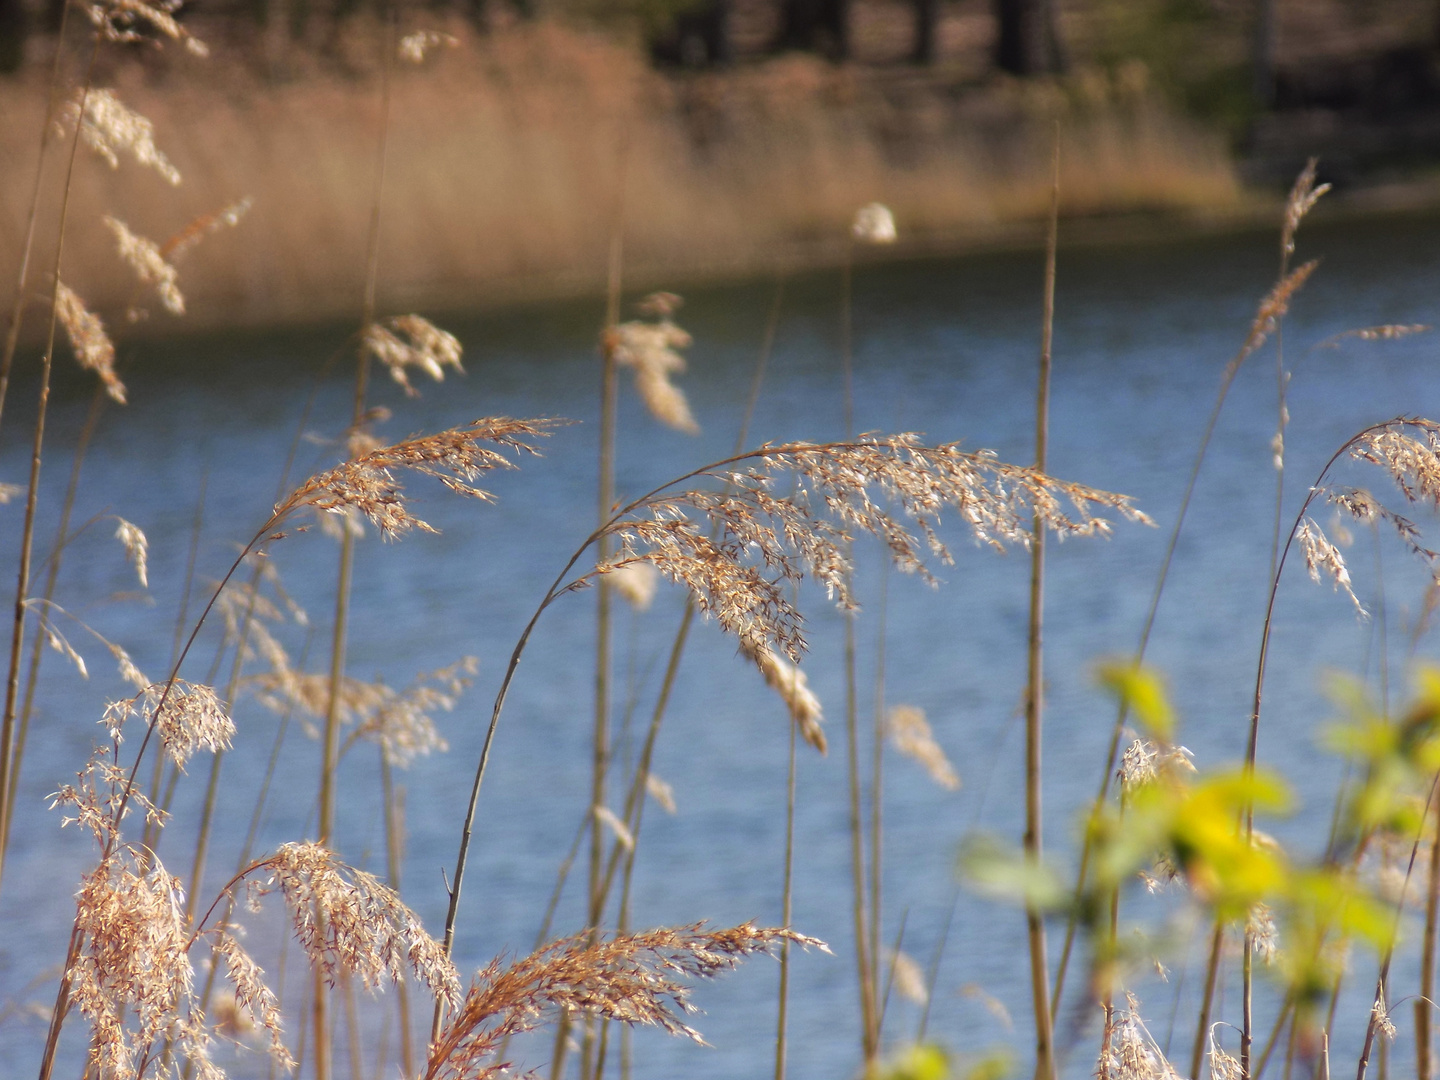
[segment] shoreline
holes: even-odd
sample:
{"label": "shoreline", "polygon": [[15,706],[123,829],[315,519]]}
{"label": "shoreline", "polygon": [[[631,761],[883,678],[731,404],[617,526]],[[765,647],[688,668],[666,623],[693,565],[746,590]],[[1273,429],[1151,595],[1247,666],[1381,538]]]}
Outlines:
{"label": "shoreline", "polygon": [[[419,69],[395,73],[382,211],[379,312],[486,310],[600,294],[616,222],[622,222],[627,289],[684,288],[839,265],[854,209],[875,200],[892,207],[902,238],[892,250],[856,252],[865,261],[961,256],[1042,246],[1053,132],[1061,131],[1063,245],[1092,247],[1273,228],[1284,196],[1245,188],[1223,137],[1174,112],[1142,85],[1091,78],[1044,84],[959,82],[944,75],[860,69],[791,55],[717,74],[669,76],[651,71],[635,51],[593,34],[541,22],[482,37],[455,26],[458,43]],[[354,315],[360,305],[381,112],[378,74],[309,73],[289,81],[264,81],[237,61],[166,56],[159,71],[125,60],[100,76],[121,100],[154,121],[156,142],[185,177],[176,188],[127,160],[113,171],[91,154],[78,163],[63,276],[116,333],[141,339],[237,328],[319,325]],[[249,196],[254,206],[237,228],[216,233],[177,267],[189,314],[177,322],[150,295],[148,319],[126,323],[137,289],[100,217],[108,213],[157,243],[195,217]],[[0,84],[0,178],[0,266],[16,267],[45,87],[35,72]],[[1439,173],[1336,192],[1320,204],[1322,221],[1440,208]],[[53,238],[37,236],[35,267],[53,262]],[[366,56],[377,28],[361,25],[352,50]],[[42,207],[42,222],[59,217],[53,190]]]}

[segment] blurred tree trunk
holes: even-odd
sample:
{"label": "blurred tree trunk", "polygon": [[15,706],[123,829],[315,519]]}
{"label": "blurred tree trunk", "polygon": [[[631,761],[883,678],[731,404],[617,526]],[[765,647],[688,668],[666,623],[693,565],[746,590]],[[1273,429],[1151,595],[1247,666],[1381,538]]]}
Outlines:
{"label": "blurred tree trunk", "polygon": [[850,51],[849,18],[850,0],[783,0],[781,29],[774,47],[779,50],[792,49],[816,51],[837,60],[848,59]]}
{"label": "blurred tree trunk", "polygon": [[1002,70],[1021,77],[1063,71],[1064,61],[1058,30],[1058,6],[1055,0],[994,0],[998,31],[995,55],[996,65]]}
{"label": "blurred tree trunk", "polygon": [[28,24],[27,15],[21,0],[0,0],[0,73],[9,73],[17,71],[23,63]]}
{"label": "blurred tree trunk", "polygon": [[939,12],[939,0],[915,0],[915,28],[914,43],[911,58],[914,63],[927,65],[934,62],[936,55],[936,36]]}
{"label": "blurred tree trunk", "polygon": [[1257,0],[1257,6],[1252,49],[1252,91],[1259,106],[1267,110],[1274,106],[1276,83],[1276,0]]}

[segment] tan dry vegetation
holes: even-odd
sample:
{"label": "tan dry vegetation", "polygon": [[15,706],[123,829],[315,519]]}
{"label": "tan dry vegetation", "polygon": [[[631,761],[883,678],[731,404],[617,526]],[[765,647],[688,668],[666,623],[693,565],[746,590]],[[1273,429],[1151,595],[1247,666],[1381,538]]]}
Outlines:
{"label": "tan dry vegetation", "polygon": [[[480,35],[450,24],[460,42],[395,71],[380,273],[381,309],[456,306],[596,290],[602,285],[619,176],[625,174],[626,274],[634,283],[762,272],[775,265],[835,262],[855,207],[879,198],[894,209],[907,250],[995,242],[1047,212],[1052,119],[1062,118],[1065,212],[1083,215],[1141,210],[1204,211],[1234,206],[1239,189],[1222,141],[1168,111],[1138,86],[1094,76],[1051,87],[1000,83],[967,90],[905,70],[831,66],[809,57],[783,57],[721,74],[673,77],[651,71],[637,51],[597,35],[545,22]],[[158,71],[150,55],[106,60],[95,81],[154,122],[159,147],[185,178],[173,189],[128,159],[115,170],[87,151],[77,170],[65,277],[109,323],[120,322],[136,291],[101,217],[118,213],[135,233],[161,243],[195,217],[252,196],[253,209],[237,231],[213,237],[177,267],[193,325],[308,321],[349,315],[361,297],[381,114],[380,37],[376,27],[355,23],[340,51],[344,62],[268,79],[252,64],[171,53]],[[0,262],[16,264],[43,107],[43,64],[0,87]],[[151,299],[151,327],[169,319]]]}

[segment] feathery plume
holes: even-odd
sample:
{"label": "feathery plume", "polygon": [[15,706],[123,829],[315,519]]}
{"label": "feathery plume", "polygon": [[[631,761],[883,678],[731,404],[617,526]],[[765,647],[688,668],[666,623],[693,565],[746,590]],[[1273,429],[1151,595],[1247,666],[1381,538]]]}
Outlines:
{"label": "feathery plume", "polygon": [[336,514],[353,508],[364,514],[386,539],[393,539],[413,529],[435,533],[435,528],[409,512],[394,473],[402,469],[437,479],[452,492],[490,502],[494,496],[470,483],[483,474],[497,468],[515,468],[514,463],[486,443],[513,452],[539,453],[530,440],[547,435],[552,421],[485,418],[468,425],[378,448],[311,478],[276,507],[272,520],[276,525],[297,508],[307,506]]}
{"label": "feathery plume", "polygon": [[218,928],[211,933],[213,951],[225,959],[227,976],[234,989],[234,1004],[245,1011],[268,1034],[272,1059],[281,1069],[294,1070],[295,1063],[283,1041],[283,1027],[280,1005],[277,997],[263,981],[263,971],[242,946],[232,931],[240,928],[233,926],[226,928]]}
{"label": "feathery plume", "polygon": [[1271,909],[1263,903],[1255,903],[1247,913],[1246,932],[1251,941],[1252,951],[1268,966],[1274,963],[1278,954],[1278,933]]}
{"label": "feathery plume", "polygon": [[902,951],[891,953],[891,977],[894,989],[901,998],[917,1005],[924,1005],[929,997],[925,974],[920,964],[910,955]]}
{"label": "feathery plume", "polygon": [[[378,744],[392,765],[407,768],[417,757],[448,750],[448,744],[438,731],[431,714],[439,710],[451,712],[478,669],[478,659],[465,656],[450,666],[417,675],[409,686],[399,691],[381,682],[368,682],[347,676],[342,679],[336,703],[339,721],[343,727],[352,727],[343,749],[360,739]],[[264,705],[282,716],[296,709],[305,717],[321,719],[327,715],[331,694],[331,676],[323,673],[298,673],[286,663],[246,680],[246,685]],[[320,730],[306,721],[307,733],[318,739]]]}
{"label": "feathery plume", "polygon": [[594,808],[594,815],[597,822],[604,825],[611,830],[619,844],[627,851],[634,851],[635,841],[633,834],[627,824],[607,806],[597,804]]}
{"label": "feathery plume", "polygon": [[387,324],[370,323],[362,334],[362,348],[388,369],[393,380],[402,386],[407,396],[418,396],[418,392],[409,381],[405,369],[413,367],[424,372],[437,382],[444,381],[446,366],[463,375],[461,363],[462,350],[457,338],[435,326],[421,316],[412,314],[387,320]]}
{"label": "feathery plume", "polygon": [[173,17],[182,5],[182,0],[101,0],[90,5],[88,11],[91,22],[106,40],[123,43],[148,43],[159,44],[151,34],[182,42],[187,51],[200,57],[208,56],[208,47],[192,35]]}
{"label": "feathery plume", "polygon": [[159,248],[160,255],[167,260],[176,261],[208,236],[224,228],[235,228],[252,207],[253,200],[247,196],[219,211],[199,216],[165,241]]}
{"label": "feathery plume", "polygon": [[1116,1011],[1112,1029],[1096,1067],[1096,1075],[1107,1080],[1180,1080],[1179,1075],[1156,1043],[1138,1012],[1139,1004],[1134,995],[1126,992],[1127,1008]]}
{"label": "feathery plume", "polygon": [[459,976],[441,944],[426,933],[419,920],[394,891],[373,876],[345,864],[324,848],[314,843],[288,843],[263,862],[272,875],[263,891],[279,887],[290,910],[295,935],[312,963],[332,983],[341,972],[353,975],[369,988],[377,988],[386,980],[397,982],[408,968],[437,998],[456,1008],[460,1000]]}
{"label": "feathery plume", "polygon": [[893,243],[897,241],[897,232],[893,214],[884,204],[874,202],[862,207],[858,210],[852,223],[851,234],[856,241],[869,244],[882,245]]}
{"label": "feathery plume", "polygon": [[1295,539],[1299,542],[1311,582],[1320,583],[1322,570],[1331,580],[1335,590],[1343,590],[1352,602],[1361,618],[1368,618],[1368,612],[1353,591],[1350,576],[1344,559],[1338,548],[1328,540],[1320,526],[1307,516],[1295,531]]}
{"label": "feathery plume", "polygon": [[181,182],[180,173],[155,145],[152,121],[126,107],[110,89],[94,88],[81,93],[60,108],[59,121],[66,129],[78,124],[81,141],[106,161],[112,169],[118,168],[120,153],[130,154],[138,164],[155,170],[173,186]]}
{"label": "feathery plume", "polygon": [[699,1034],[679,1018],[695,1009],[689,1002],[690,989],[680,978],[712,978],[734,967],[746,956],[770,952],[783,941],[829,951],[823,942],[783,928],[762,928],[746,923],[730,929],[706,931],[701,924],[675,929],[665,928],[621,935],[590,943],[586,934],[557,941],[504,968],[498,959],[477,975],[464,1001],[430,1049],[423,1080],[488,1080],[501,1074],[507,1064],[491,1060],[501,1044],[513,1036],[536,1029],[555,1016],[589,1012],[620,1023],[655,1026],[668,1033],[703,1042]]}
{"label": "feathery plume", "polygon": [[642,312],[654,316],[656,322],[630,321],[615,327],[607,341],[616,365],[633,369],[636,390],[652,415],[663,424],[689,434],[697,434],[699,429],[683,392],[671,382],[671,376],[686,371],[686,362],[677,350],[689,347],[693,341],[690,335],[671,321],[670,316],[681,305],[681,299],[673,293],[660,292],[647,297],[640,305]]}
{"label": "feathery plume", "polygon": [[823,711],[820,701],[808,685],[808,678],[798,666],[790,663],[769,648],[753,649],[742,642],[741,651],[756,664],[768,686],[779,694],[804,739],[823,755],[828,754],[828,744],[823,728]]}
{"label": "feathery plume", "polygon": [[651,563],[631,561],[617,566],[610,570],[601,569],[611,586],[637,611],[647,610],[653,600],[659,581],[659,573]]}
{"label": "feathery plume", "polygon": [[1331,189],[1331,185],[1327,183],[1316,186],[1315,181],[1318,159],[1311,157],[1295,181],[1287,200],[1282,230],[1282,249],[1287,256],[1294,252],[1294,237],[1303,218],[1315,205],[1321,197]]}
{"label": "feathery plume", "polygon": [[64,327],[80,367],[96,372],[106,389],[107,394],[118,403],[126,404],[126,389],[114,372],[115,350],[100,318],[87,310],[77,294],[62,282],[57,285],[55,301],[57,318]]}
{"label": "feathery plume", "polygon": [[170,684],[152,684],[134,697],[110,705],[106,711],[105,722],[113,737],[118,738],[126,720],[139,714],[147,723],[153,721],[165,751],[181,770],[192,755],[203,749],[213,753],[228,749],[235,732],[234,724],[212,687],[176,679]]}
{"label": "feathery plume", "polygon": [[458,39],[449,34],[432,30],[419,30],[402,37],[398,45],[398,56],[404,61],[418,65],[424,62],[428,53],[438,47],[455,47],[458,43]]}
{"label": "feathery plume", "polygon": [[[106,214],[102,220],[116,237],[119,255],[131,268],[143,284],[153,285],[165,308],[173,314],[178,316],[185,314],[185,300],[178,287],[178,270],[165,260],[158,245],[149,239],[134,234],[125,223]],[[131,317],[138,318],[138,312]]]}
{"label": "feathery plume", "polygon": [[647,794],[652,798],[669,814],[677,814],[677,806],[672,785],[662,779],[653,772],[647,772],[645,781]]}
{"label": "feathery plume", "polygon": [[948,790],[958,790],[961,785],[959,777],[944,751],[934,737],[923,710],[915,706],[895,705],[888,710],[886,725],[888,735],[897,750],[921,764],[937,784]]}
{"label": "feathery plume", "polygon": [[1180,772],[1195,772],[1192,752],[1184,746],[1160,746],[1148,739],[1135,739],[1123,752],[1117,774],[1123,792],[1127,794],[1164,776],[1171,776]]}
{"label": "feathery plume", "polygon": [[[1003,464],[988,452],[966,453],[954,444],[926,448],[911,434],[824,445],[794,444],[766,447],[735,460],[749,469],[718,469],[702,474],[727,486],[723,492],[700,490],[649,495],[605,528],[621,542],[611,567],[639,559],[653,563],[666,578],[688,587],[701,611],[716,618],[723,630],[736,636],[744,653],[763,664],[767,649],[796,663],[805,647],[801,615],[786,595],[786,586],[812,575],[842,607],[854,607],[848,587],[849,563],[845,548],[853,530],[873,534],[885,543],[896,566],[931,581],[922,556],[926,552],[948,563],[950,554],[935,531],[942,508],[953,506],[978,542],[1003,549],[1007,543],[1029,545],[1032,519],[1061,536],[1108,534],[1110,525],[1096,510],[1109,509],[1135,521],[1150,522],[1126,497],[1056,480],[1035,470]],[[770,492],[779,474],[793,473],[797,486],[794,496],[780,497]],[[704,518],[717,529],[713,535],[694,518]]]}
{"label": "feathery plume", "polygon": [[148,541],[143,531],[132,523],[122,518],[117,518],[118,523],[115,538],[120,541],[125,551],[127,559],[135,568],[140,585],[148,589],[147,569]]}

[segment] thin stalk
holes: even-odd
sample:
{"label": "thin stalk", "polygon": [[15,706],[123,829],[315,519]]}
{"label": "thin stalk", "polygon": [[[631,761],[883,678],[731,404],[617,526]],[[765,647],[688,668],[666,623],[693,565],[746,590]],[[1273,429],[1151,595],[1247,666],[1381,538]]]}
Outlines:
{"label": "thin stalk", "polygon": [[[107,398],[102,385],[97,384],[85,421],[77,441],[54,544],[48,563],[42,603],[46,608],[52,603],[58,580],[64,547],[69,539],[69,525],[78,489],[79,479],[87,450]],[[23,702],[20,708],[10,772],[14,779],[8,788],[6,805],[0,816],[0,866],[7,851],[22,763],[27,741],[44,649],[44,638],[37,634],[32,641]]]}
{"label": "thin stalk", "polygon": [[1431,1013],[1433,1009],[1437,935],[1437,911],[1440,907],[1440,805],[1434,811],[1435,835],[1431,848],[1427,880],[1426,906],[1421,959],[1419,996],[1414,1005],[1416,1021],[1416,1038],[1417,1080],[1430,1080],[1433,1073],[1431,1062]]}
{"label": "thin stalk", "polygon": [[885,986],[879,1002],[879,1014],[877,1020],[879,1034],[883,1035],[883,1025],[894,982],[896,970],[903,945],[903,941],[908,920],[908,907],[902,915],[891,952],[890,962],[887,966]]}
{"label": "thin stalk", "polygon": [[1207,962],[1205,982],[1195,1040],[1192,1050],[1191,1069],[1190,1076],[1198,1078],[1209,1031],[1211,1010],[1219,972],[1219,961],[1225,930],[1224,923],[1217,917],[1214,925]]}
{"label": "thin stalk", "polygon": [[1423,832],[1423,824],[1436,804],[1436,793],[1440,786],[1440,774],[1436,775],[1431,784],[1424,813],[1412,844],[1405,876],[1400,890],[1390,936],[1386,945],[1377,979],[1373,1002],[1369,1017],[1363,1046],[1357,1068],[1357,1080],[1364,1080],[1370,1053],[1373,1047],[1382,1009],[1387,1012],[1385,989],[1388,984],[1389,972],[1399,934],[1400,925],[1409,884],[1416,863]]}
{"label": "thin stalk", "polygon": [[[598,523],[607,521],[615,500],[614,478],[618,393],[618,374],[615,353],[622,286],[625,158],[622,146],[616,210],[610,243],[607,277],[607,298],[601,354],[600,416],[597,491]],[[606,784],[610,755],[609,711],[611,658],[612,590],[608,581],[600,579],[597,590],[591,813],[596,816],[606,804]],[[605,855],[603,830],[595,826],[591,831],[588,871],[587,924],[593,940],[598,931],[605,904],[599,887]],[[591,1080],[594,1048],[594,1019],[587,1015],[582,1045],[581,1080]],[[603,562],[609,555],[608,537],[601,536],[597,548],[597,558]],[[552,1076],[561,1076],[565,1057],[562,1046],[552,1065]]]}
{"label": "thin stalk", "polygon": [[[793,721],[788,725],[789,737],[786,799],[786,826],[782,892],[782,926],[789,927],[792,922],[793,881],[797,762],[797,726]],[[779,959],[780,973],[777,1012],[777,1027],[774,1080],[785,1080],[787,1060],[787,1031],[790,966],[789,943],[782,941]]]}
{"label": "thin stalk", "polygon": [[[1194,459],[1175,521],[1168,539],[1135,654],[1135,664],[1143,663],[1178,544],[1202,467],[1230,389],[1243,364],[1263,343],[1265,336],[1262,320],[1257,319],[1243,344],[1226,366]],[[1120,742],[1128,716],[1128,705],[1122,702],[1117,709],[1098,792],[1090,810],[1091,821],[1098,817],[1108,796],[1118,758]],[[1078,925],[1074,912],[1079,905],[1072,905],[1072,913],[1068,918],[1052,999],[1052,1022],[1058,1012]],[[1074,896],[1081,897],[1087,883],[1093,843],[1091,831],[1086,829],[1082,845]]]}
{"label": "thin stalk", "polygon": [[[0,414],[3,410],[26,304],[30,262],[38,219],[46,155],[54,127],[54,120],[60,92],[64,40],[70,7],[68,3],[62,6],[60,20],[56,35],[46,112],[41,131],[35,171],[13,301],[3,351],[0,355]],[[67,198],[69,184],[67,172]],[[0,865],[4,854],[0,853]]]}
{"label": "thin stalk", "polygon": [[[18,687],[33,547],[34,531],[44,435],[58,317],[58,295],[61,283],[60,274],[81,124],[77,123],[75,135],[72,139],[59,219],[50,298],[50,315],[41,366],[41,375],[22,534],[3,717],[0,721],[0,814],[6,815],[0,823],[0,836],[7,836],[9,828],[8,809],[16,777],[13,764]],[[93,72],[100,45],[98,35],[92,49],[80,100],[81,117],[89,97]],[[48,1073],[54,1050],[48,1045],[41,1071]],[[0,847],[0,879],[4,878],[4,850]],[[56,1021],[55,1034],[58,1039],[58,1025]]]}
{"label": "thin stalk", "polygon": [[[696,610],[693,597],[688,596],[673,642],[657,699],[626,798],[623,817],[630,829],[632,841],[638,848],[645,787],[656,741],[667,710]],[[737,455],[744,450],[774,344],[783,305],[785,279],[779,276],[734,448]],[[536,949],[546,940],[550,923],[568,872],[585,829],[595,827],[594,814],[587,810],[571,851],[562,865],[540,933],[536,940]],[[602,904],[608,896],[621,852],[618,840],[614,846],[598,889]],[[563,1015],[557,1026],[551,1065],[563,1058],[569,1033],[569,1019]],[[625,916],[634,862],[634,849],[626,853],[622,893],[621,916]],[[628,1038],[622,1033],[621,1060],[622,1077],[628,1080]],[[497,1054],[500,1059],[505,1057],[506,1038]]]}
{"label": "thin stalk", "polygon": [[[380,755],[387,867],[387,885],[398,894],[401,889],[401,875],[405,834],[404,815],[404,788],[396,788],[393,782],[393,769],[387,753],[382,746]],[[403,1076],[416,1076],[410,1003],[407,982],[402,980],[397,986],[397,1004],[399,1017],[401,1061]]]}
{"label": "thin stalk", "polygon": [[935,987],[938,981],[938,972],[960,897],[959,888],[953,890],[951,903],[942,930],[931,957],[926,976],[926,998],[915,1038],[916,1043],[923,1043],[926,1036]]}
{"label": "thin stalk", "polygon": [[[877,645],[872,743],[872,765],[870,811],[870,892],[869,896],[870,938],[869,946],[872,965],[872,980],[877,986],[880,961],[880,931],[882,922],[883,794],[883,781],[886,637],[889,575],[888,561],[881,570],[877,626]],[[883,1027],[884,1007],[883,1001],[877,1011],[876,1024],[877,1049]]]}
{"label": "thin stalk", "polygon": [[[860,775],[858,723],[858,703],[855,611],[847,609],[844,618],[845,629],[843,650],[852,883],[852,905],[861,1014],[861,1039],[863,1060],[868,1064],[877,1057],[875,968],[870,955],[865,842],[865,820]],[[852,338],[853,241],[848,241],[842,266],[841,339],[844,426],[847,440],[853,433]]]}
{"label": "thin stalk", "polygon": [[[331,648],[330,678],[322,740],[322,762],[319,797],[318,843],[326,847],[334,846],[335,778],[338,767],[340,715],[354,559],[354,536],[347,526],[342,532]],[[395,21],[393,12],[387,13],[383,38],[382,111],[367,246],[366,272],[360,329],[362,336],[375,320],[381,226],[390,127],[391,87],[393,74]],[[330,1080],[332,1048],[327,1014],[328,1010],[328,988],[318,967],[314,974],[313,1008],[315,1041],[314,1052],[316,1080]],[[364,419],[368,385],[369,355],[362,341],[358,349],[352,419],[352,428],[359,428]]]}
{"label": "thin stalk", "polygon": [[[1025,797],[1026,811],[1023,847],[1027,860],[1038,864],[1042,854],[1041,768],[1042,760],[1044,541],[1043,525],[1037,512],[1032,530],[1029,618],[1027,645],[1027,686],[1025,698]],[[1050,223],[1047,239],[1040,355],[1035,424],[1036,468],[1043,473],[1047,466],[1049,408],[1059,203],[1059,140],[1057,127],[1052,160],[1053,177]],[[1036,1080],[1055,1080],[1055,1070],[1045,930],[1041,912],[1027,901],[1026,916],[1032,998],[1035,1026]]]}

